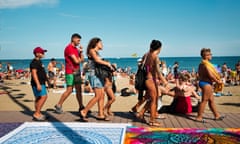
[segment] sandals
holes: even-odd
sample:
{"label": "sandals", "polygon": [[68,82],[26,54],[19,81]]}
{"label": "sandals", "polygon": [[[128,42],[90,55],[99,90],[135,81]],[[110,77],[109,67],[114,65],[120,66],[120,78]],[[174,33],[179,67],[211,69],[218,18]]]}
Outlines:
{"label": "sandals", "polygon": [[196,119],[193,121],[201,123],[206,123],[205,119],[198,120]]}
{"label": "sandals", "polygon": [[82,109],[80,112],[80,116],[83,121],[84,122],[88,122],[88,118],[87,120],[86,115],[84,116],[82,112]]}
{"label": "sandals", "polygon": [[[215,121],[222,121],[225,117],[226,116],[221,116],[217,118],[214,118]],[[198,120],[196,119],[193,121],[201,123],[206,123],[205,119]]]}
{"label": "sandals", "polygon": [[130,110],[129,109],[129,113],[132,114],[136,114],[137,113],[137,109],[138,108],[134,107]]}
{"label": "sandals", "polygon": [[105,117],[96,117],[97,120],[106,121],[110,121],[111,119],[107,116],[103,116]]}
{"label": "sandals", "polygon": [[159,114],[155,117],[158,119],[166,119],[166,117],[164,115],[160,114]]}
{"label": "sandals", "polygon": [[156,121],[149,121],[148,125],[152,127],[159,127],[164,126],[162,124]]}
{"label": "sandals", "polygon": [[106,113],[110,116],[114,116],[114,113],[109,111],[109,112]]}
{"label": "sandals", "polygon": [[136,112],[134,112],[131,110],[128,112],[133,115],[136,115]]}
{"label": "sandals", "polygon": [[33,120],[36,121],[44,121],[48,118],[46,116],[42,115],[38,117],[37,117],[33,115]]}
{"label": "sandals", "polygon": [[[80,112],[80,111],[84,109],[86,107],[82,106],[79,108],[79,114]],[[90,109],[87,114],[91,114],[92,112]]]}
{"label": "sandals", "polygon": [[221,121],[226,117],[224,116],[220,116],[220,117],[213,119],[216,121]]}
{"label": "sandals", "polygon": [[144,123],[146,123],[147,122],[145,118],[143,117],[145,116],[138,113],[135,115],[137,119]]}

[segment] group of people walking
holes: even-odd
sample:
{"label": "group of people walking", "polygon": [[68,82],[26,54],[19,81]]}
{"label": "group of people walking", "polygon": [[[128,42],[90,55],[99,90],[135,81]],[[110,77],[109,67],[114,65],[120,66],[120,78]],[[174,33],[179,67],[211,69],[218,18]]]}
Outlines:
{"label": "group of people walking", "polygon": [[[83,48],[80,44],[81,36],[76,33],[72,35],[70,44],[68,44],[64,51],[65,65],[65,78],[67,87],[65,92],[61,96],[60,100],[58,102],[54,107],[56,112],[60,114],[63,113],[62,105],[72,92],[75,86],[76,92],[76,96],[78,103],[79,107],[78,111],[83,121],[87,121],[87,114],[92,107],[98,102],[98,114],[97,119],[109,121],[110,120],[108,116],[113,114],[111,111],[111,104],[115,101],[115,97],[112,88],[112,81],[111,76],[106,77],[102,78],[97,77],[95,71],[96,64],[108,66],[110,70],[114,70],[113,66],[108,62],[103,60],[98,52],[103,49],[103,45],[100,38],[95,38],[91,39],[88,45],[87,50],[89,72],[88,79],[94,91],[95,95],[84,108],[82,94],[81,84],[82,84],[80,65],[84,60]],[[48,82],[47,77],[41,59],[47,51],[40,47],[36,47],[33,52],[35,56],[30,65],[30,68],[32,75],[31,83],[34,94],[36,98],[35,105],[36,112],[32,115],[34,119],[40,121],[47,120],[45,115],[41,114],[41,110],[47,98],[47,92],[45,84]],[[104,107],[104,101],[105,91],[108,97],[108,101]]]}
{"label": "group of people walking", "polygon": [[[80,45],[81,37],[78,33],[72,35],[70,44],[68,44],[64,51],[65,65],[65,78],[67,87],[65,91],[58,102],[55,106],[55,111],[60,114],[63,112],[63,104],[72,92],[75,86],[76,91],[76,95],[79,106],[79,114],[82,120],[86,122],[88,121],[87,115],[95,104],[98,103],[98,114],[97,119],[108,121],[110,120],[109,116],[112,116],[111,106],[115,99],[114,93],[112,89],[112,73],[115,69],[111,63],[102,59],[99,53],[103,48],[102,40],[99,38],[94,38],[89,41],[86,52],[88,59],[88,76],[87,78],[94,92],[95,96],[88,102],[86,106],[83,105],[81,85],[81,76],[80,65],[84,60],[84,56],[83,47]],[[145,94],[144,99],[146,102],[142,110],[138,110],[137,107],[133,108],[134,112],[139,112],[136,116],[143,119],[144,114],[148,109],[150,112],[150,119],[147,123],[151,126],[161,126],[161,123],[157,122],[156,117],[158,116],[157,107],[158,96],[162,93],[171,95],[170,88],[167,81],[162,74],[159,65],[159,54],[162,48],[162,43],[158,40],[152,40],[149,51],[143,56],[142,63],[146,70],[144,78],[145,78]],[[211,49],[201,49],[201,55],[203,60],[199,66],[199,78],[200,82],[199,84],[203,91],[202,99],[196,121],[200,122],[204,122],[202,115],[205,108],[206,103],[209,103],[210,108],[213,112],[216,120],[222,120],[224,117],[219,114],[216,109],[213,98],[212,86],[215,82],[219,86],[222,84],[217,73],[216,72],[209,61],[211,60]],[[32,77],[31,81],[33,92],[36,98],[35,105],[35,111],[33,115],[33,118],[38,121],[46,120],[46,117],[41,113],[41,109],[47,98],[47,92],[45,84],[47,80],[46,74],[43,66],[41,60],[47,50],[42,49],[41,47],[36,47],[33,52],[35,57],[31,63],[30,66]],[[192,94],[193,92],[183,86],[185,83],[181,83],[178,87],[184,94]],[[97,69],[99,66],[108,68],[109,73],[100,75]],[[108,100],[104,106],[104,98],[106,92]],[[158,89],[160,84],[163,89]],[[144,100],[141,100],[140,103]]]}

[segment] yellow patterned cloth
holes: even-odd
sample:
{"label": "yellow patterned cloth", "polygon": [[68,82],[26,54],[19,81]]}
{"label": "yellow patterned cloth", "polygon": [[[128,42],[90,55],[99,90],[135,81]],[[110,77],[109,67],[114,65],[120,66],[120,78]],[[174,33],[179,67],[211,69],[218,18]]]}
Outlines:
{"label": "yellow patterned cloth", "polygon": [[[202,64],[204,64],[209,71],[215,76],[217,80],[221,80],[221,78],[215,67],[214,68],[213,64],[206,60],[202,60]],[[223,90],[224,84],[217,84],[217,82],[214,86],[214,92],[219,92]]]}

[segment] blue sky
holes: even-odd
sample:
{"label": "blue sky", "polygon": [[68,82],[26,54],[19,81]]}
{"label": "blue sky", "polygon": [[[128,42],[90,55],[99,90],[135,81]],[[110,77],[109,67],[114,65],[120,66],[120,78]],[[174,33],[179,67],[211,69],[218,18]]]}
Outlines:
{"label": "blue sky", "polygon": [[33,57],[32,50],[37,45],[49,50],[45,58],[57,57],[62,59],[65,46],[69,43],[71,34],[76,32],[82,35],[82,44],[86,50],[88,41],[95,36],[100,37],[103,41],[104,49],[101,53],[103,57],[130,57],[134,52],[141,56],[149,49],[149,45],[152,39],[158,39],[162,41],[163,48],[159,57],[180,56],[199,56],[200,49],[204,47],[210,47],[214,55],[221,56],[240,56],[240,0],[100,0],[27,0],[0,0],[0,59],[29,59]]}

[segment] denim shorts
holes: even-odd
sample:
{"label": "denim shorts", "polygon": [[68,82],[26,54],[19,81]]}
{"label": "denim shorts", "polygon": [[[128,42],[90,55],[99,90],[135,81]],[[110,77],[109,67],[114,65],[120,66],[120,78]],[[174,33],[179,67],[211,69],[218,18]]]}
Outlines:
{"label": "denim shorts", "polygon": [[42,90],[40,91],[38,91],[36,86],[32,86],[32,89],[35,97],[37,97],[46,96],[47,94],[47,90],[45,85],[41,85]]}
{"label": "denim shorts", "polygon": [[104,82],[99,79],[94,73],[90,73],[88,76],[88,79],[92,88],[103,88]]}

